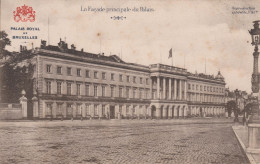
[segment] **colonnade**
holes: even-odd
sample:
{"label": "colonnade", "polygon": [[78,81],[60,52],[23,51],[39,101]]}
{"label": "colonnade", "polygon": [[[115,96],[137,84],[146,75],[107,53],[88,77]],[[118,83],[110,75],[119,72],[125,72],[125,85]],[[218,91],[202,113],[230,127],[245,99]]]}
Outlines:
{"label": "colonnade", "polygon": [[187,80],[183,79],[178,79],[174,78],[157,76],[156,78],[151,78],[152,82],[151,83],[151,92],[153,88],[153,85],[156,81],[156,99],[176,100],[186,100],[187,98]]}

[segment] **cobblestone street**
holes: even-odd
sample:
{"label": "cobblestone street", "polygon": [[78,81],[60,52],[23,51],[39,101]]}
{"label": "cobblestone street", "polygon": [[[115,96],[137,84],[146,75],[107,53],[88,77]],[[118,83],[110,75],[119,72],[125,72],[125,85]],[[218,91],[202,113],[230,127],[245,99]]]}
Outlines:
{"label": "cobblestone street", "polygon": [[232,120],[228,119],[191,119],[187,120],[182,119],[178,120],[101,120],[81,121],[77,120],[73,121],[41,121],[31,122],[27,121],[23,122],[0,122],[0,163],[179,163],[222,163],[231,164],[248,163],[246,156],[240,146],[232,130],[231,126],[233,125]]}

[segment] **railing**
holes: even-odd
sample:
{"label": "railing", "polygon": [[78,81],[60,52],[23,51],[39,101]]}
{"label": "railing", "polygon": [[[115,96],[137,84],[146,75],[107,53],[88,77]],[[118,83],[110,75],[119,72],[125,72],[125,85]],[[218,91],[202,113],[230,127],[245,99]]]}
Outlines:
{"label": "railing", "polygon": [[21,104],[17,104],[13,103],[14,104],[4,103],[0,103],[0,109],[3,108],[21,108]]}
{"label": "railing", "polygon": [[187,69],[177,67],[161,64],[153,64],[149,66],[151,67],[149,68],[157,68],[169,71],[172,71],[186,73],[187,71]]}

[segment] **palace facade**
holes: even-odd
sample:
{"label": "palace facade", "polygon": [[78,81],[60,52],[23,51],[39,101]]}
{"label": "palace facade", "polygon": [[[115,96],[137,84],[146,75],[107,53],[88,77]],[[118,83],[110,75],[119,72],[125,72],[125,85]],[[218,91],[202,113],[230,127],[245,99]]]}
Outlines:
{"label": "palace facade", "polygon": [[35,49],[30,52],[32,57],[29,61],[33,64],[33,91],[32,106],[28,105],[28,110],[33,110],[33,117],[40,118],[77,118],[108,118],[112,119],[131,118],[155,118],[160,119],[181,118],[191,116],[219,116],[224,115],[225,111],[224,99],[225,93],[225,82],[223,77],[219,71],[216,76],[201,74],[192,74],[185,69],[161,64],[154,64],[147,66],[125,62],[115,55],[106,56],[102,54],[97,54],[87,53],[82,50],[78,52],[73,44],[70,50],[64,41],[60,41],[57,46],[46,45],[46,41],[42,41],[41,47]]}

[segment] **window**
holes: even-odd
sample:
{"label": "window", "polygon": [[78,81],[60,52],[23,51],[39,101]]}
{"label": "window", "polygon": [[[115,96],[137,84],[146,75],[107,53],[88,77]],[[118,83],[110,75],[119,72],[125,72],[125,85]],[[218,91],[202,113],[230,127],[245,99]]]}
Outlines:
{"label": "window", "polygon": [[119,105],[119,113],[122,114],[122,105]]}
{"label": "window", "polygon": [[146,79],[146,85],[150,84],[149,83],[149,79],[147,77]]}
{"label": "window", "polygon": [[47,94],[51,94],[51,81],[48,81],[46,82]]}
{"label": "window", "polygon": [[102,86],[102,97],[105,97],[106,95],[106,91],[105,93],[106,87],[104,86]]}
{"label": "window", "polygon": [[136,77],[134,75],[133,80],[133,82],[136,83]]}
{"label": "window", "polygon": [[121,75],[119,75],[120,82],[124,81],[123,80],[123,76]]}
{"label": "window", "polygon": [[106,73],[104,72],[102,72],[102,78],[103,80],[106,79]]}
{"label": "window", "polygon": [[127,82],[130,82],[130,76],[127,76]]}
{"label": "window", "polygon": [[139,91],[139,98],[142,99],[143,97],[143,90],[141,88]]}
{"label": "window", "polygon": [[143,84],[143,80],[140,76],[140,84]]}
{"label": "window", "polygon": [[60,96],[61,92],[61,82],[57,82],[57,94],[59,94]]}
{"label": "window", "polygon": [[132,110],[132,113],[135,114],[135,105]]}
{"label": "window", "polygon": [[111,97],[114,97],[114,86],[111,86]]}
{"label": "window", "polygon": [[126,106],[126,114],[129,114],[129,106]]}
{"label": "window", "polygon": [[94,96],[97,97],[98,95],[97,94],[98,90],[98,86],[95,85],[94,88]]}
{"label": "window", "polygon": [[86,104],[86,115],[90,115],[90,109],[88,104]]}
{"label": "window", "polygon": [[68,67],[67,70],[67,75],[71,75],[72,71],[71,73],[72,68],[70,67]]}
{"label": "window", "polygon": [[192,84],[192,90],[194,90],[194,84]]}
{"label": "window", "polygon": [[98,105],[94,105],[94,115],[98,115]]}
{"label": "window", "polygon": [[85,87],[85,95],[88,96],[90,95],[90,92],[89,85],[86,84]]}
{"label": "window", "polygon": [[105,105],[102,105],[102,115],[105,115]]}
{"label": "window", "polygon": [[62,74],[62,68],[63,67],[59,66],[57,68],[57,74]]}
{"label": "window", "polygon": [[191,89],[191,85],[189,83],[188,85],[188,89],[190,90]]}
{"label": "window", "polygon": [[71,95],[71,83],[67,83],[67,95]]}
{"label": "window", "polygon": [[77,84],[77,94],[79,97],[80,93],[80,84]]}
{"label": "window", "polygon": [[114,80],[114,75],[115,74],[111,73],[111,80]]}
{"label": "window", "polygon": [[49,116],[52,115],[52,104],[48,103],[47,102],[46,107],[47,107],[46,114],[47,115]]}
{"label": "window", "polygon": [[206,86],[204,86],[204,91],[206,91]]}
{"label": "window", "polygon": [[149,98],[148,95],[149,90],[146,90],[145,93],[145,99],[148,99]]}
{"label": "window", "polygon": [[86,70],[86,78],[89,78],[90,77],[90,73],[89,70]]}
{"label": "window", "polygon": [[56,114],[58,115],[62,115],[62,104],[58,103],[57,104],[57,109]]}
{"label": "window", "polygon": [[119,97],[123,97],[123,88],[121,86],[119,89]]}
{"label": "window", "polygon": [[81,76],[81,69],[78,68],[77,71],[77,76]]}
{"label": "window", "polygon": [[198,85],[196,85],[196,90],[198,90]]}
{"label": "window", "polygon": [[47,65],[46,68],[47,73],[51,73],[51,65]]}
{"label": "window", "polygon": [[136,98],[136,89],[133,89],[133,98]]}
{"label": "window", "polygon": [[129,92],[130,94],[129,90],[131,89],[127,88],[126,89],[126,97],[129,98],[130,97]]}
{"label": "window", "polygon": [[94,78],[97,79],[98,77],[98,72],[96,70],[94,73]]}
{"label": "window", "polygon": [[200,86],[200,91],[202,91],[202,86]]}

